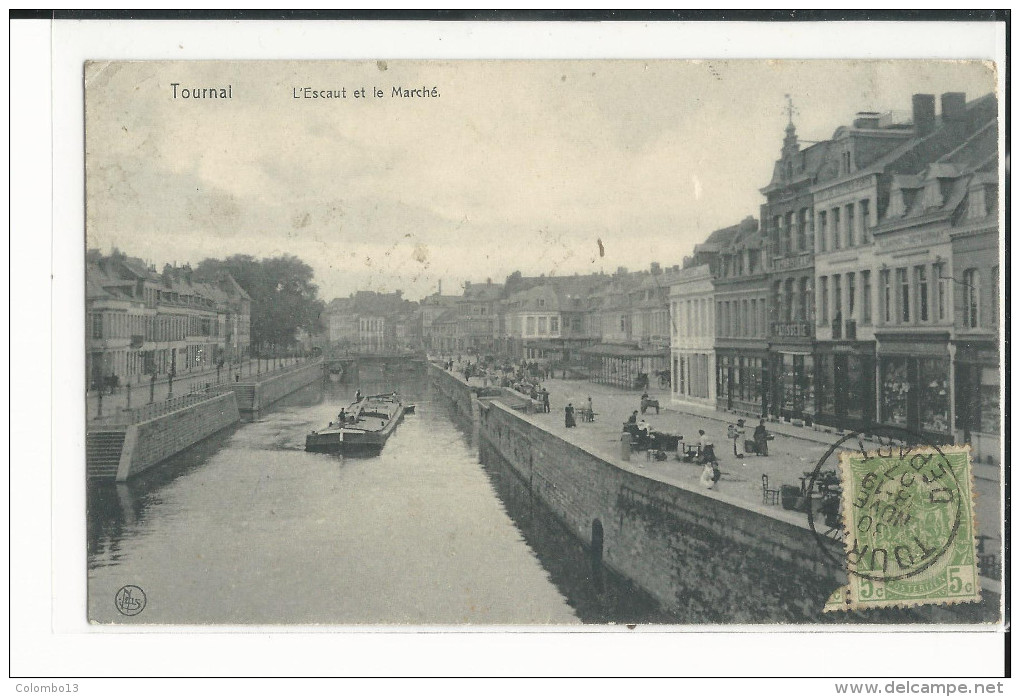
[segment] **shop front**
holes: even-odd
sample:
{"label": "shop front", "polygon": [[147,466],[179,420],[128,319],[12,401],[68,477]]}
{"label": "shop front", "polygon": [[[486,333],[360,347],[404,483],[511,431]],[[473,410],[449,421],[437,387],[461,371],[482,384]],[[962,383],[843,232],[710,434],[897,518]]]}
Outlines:
{"label": "shop front", "polygon": [[956,343],[955,370],[955,404],[956,434],[958,442],[970,444],[976,460],[991,464],[999,464],[1001,456],[1001,382],[998,347],[991,341],[969,341]]}
{"label": "shop front", "polygon": [[842,429],[865,429],[875,422],[875,342],[819,342],[814,358],[814,396],[816,413],[814,419],[816,423]]}
{"label": "shop front", "polygon": [[953,442],[952,423],[952,363],[949,350],[948,333],[936,335],[923,335],[884,337],[878,341],[878,387],[879,419],[882,424],[907,429],[942,443]]}
{"label": "shop front", "polygon": [[669,355],[668,349],[641,349],[625,345],[601,344],[581,349],[581,354],[586,355],[589,372],[589,378],[591,382],[633,389],[644,389],[651,386],[661,386],[663,375],[668,385]]}
{"label": "shop front", "polygon": [[772,393],[770,401],[770,415],[786,421],[801,421],[810,426],[815,420],[815,358],[809,351],[788,349],[770,351],[769,371],[772,378]]}
{"label": "shop front", "polygon": [[734,412],[757,418],[766,416],[768,408],[768,355],[765,350],[755,351],[735,349],[716,349],[716,405],[718,409]]}
{"label": "shop front", "polygon": [[777,419],[811,425],[814,421],[816,409],[815,396],[815,359],[813,353],[813,323],[803,321],[772,322],[770,326],[769,365],[770,384],[769,415]]}

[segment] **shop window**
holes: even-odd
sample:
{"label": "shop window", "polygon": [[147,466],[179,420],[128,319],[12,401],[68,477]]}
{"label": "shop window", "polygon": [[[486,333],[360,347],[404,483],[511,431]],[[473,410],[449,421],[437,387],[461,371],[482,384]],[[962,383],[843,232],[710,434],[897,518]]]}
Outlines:
{"label": "shop window", "polygon": [[855,354],[845,356],[845,373],[842,377],[841,386],[845,391],[841,390],[841,400],[845,407],[845,415],[849,418],[859,420],[864,418],[865,410],[870,391],[868,387],[874,376],[868,376],[866,362],[859,356]]}
{"label": "shop window", "polygon": [[977,430],[990,434],[1000,434],[1000,396],[1001,392],[1000,385],[1000,375],[997,368],[981,367],[980,372],[981,378],[979,386],[979,410],[977,416]]}
{"label": "shop window", "polygon": [[906,358],[889,357],[881,359],[882,377],[881,418],[884,423],[899,426],[906,426],[908,422],[908,401],[911,384],[908,374],[908,362]]}
{"label": "shop window", "polygon": [[817,394],[819,413],[835,415],[836,405],[834,366],[833,354],[819,355],[816,370],[816,380]]}
{"label": "shop window", "polygon": [[917,402],[920,419],[920,427],[922,431],[937,433],[949,433],[950,429],[949,418],[949,365],[946,359],[918,359],[918,391]]}

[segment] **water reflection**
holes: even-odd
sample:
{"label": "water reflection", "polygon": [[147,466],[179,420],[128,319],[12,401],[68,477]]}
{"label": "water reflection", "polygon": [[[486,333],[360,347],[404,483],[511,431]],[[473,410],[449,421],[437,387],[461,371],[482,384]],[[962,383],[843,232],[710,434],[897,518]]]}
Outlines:
{"label": "water reflection", "polygon": [[587,549],[531,491],[527,484],[501,455],[483,439],[480,448],[481,463],[504,507],[561,592],[585,623],[675,624],[679,619],[662,610],[653,598],[602,564],[601,547],[597,542]]}
{"label": "water reflection", "polygon": [[[423,372],[365,370],[337,382],[326,380],[277,403],[257,420],[218,433],[130,484],[93,486],[89,490],[89,618],[99,622],[181,623],[478,624],[571,623],[579,620],[496,498],[474,450],[427,385]],[[361,459],[304,452],[304,434],[328,422],[358,389],[368,393],[398,390],[419,406],[404,420],[379,456]],[[132,617],[118,616],[110,599],[127,583],[143,588],[149,600],[143,613]]]}

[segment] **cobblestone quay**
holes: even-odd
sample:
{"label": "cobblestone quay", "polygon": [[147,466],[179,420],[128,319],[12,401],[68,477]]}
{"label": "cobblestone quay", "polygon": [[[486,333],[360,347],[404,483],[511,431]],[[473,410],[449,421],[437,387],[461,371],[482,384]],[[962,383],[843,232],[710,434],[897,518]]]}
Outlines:
{"label": "cobblestone quay", "polygon": [[[550,414],[530,413],[507,406],[498,398],[476,398],[471,395],[479,390],[434,365],[429,366],[434,385],[452,400],[465,417],[477,412],[478,433],[510,463],[530,492],[548,506],[574,535],[588,545],[593,556],[652,595],[680,621],[690,623],[860,622],[871,623],[934,623],[991,621],[998,613],[998,588],[986,588],[981,605],[822,615],[821,609],[828,595],[846,580],[845,572],[833,565],[820,546],[839,557],[840,543],[814,535],[802,513],[762,503],[760,469],[770,457],[742,464],[727,455],[729,445],[720,437],[713,439],[725,473],[717,491],[699,487],[695,466],[676,461],[654,462],[637,453],[627,462],[620,457],[620,416],[635,408],[636,395],[592,394],[600,428],[587,424],[565,430],[560,407],[554,406]],[[577,407],[593,386],[582,383],[546,381],[560,402],[570,399]],[[810,471],[817,457],[802,467]],[[751,494],[757,477],[757,499]]]}

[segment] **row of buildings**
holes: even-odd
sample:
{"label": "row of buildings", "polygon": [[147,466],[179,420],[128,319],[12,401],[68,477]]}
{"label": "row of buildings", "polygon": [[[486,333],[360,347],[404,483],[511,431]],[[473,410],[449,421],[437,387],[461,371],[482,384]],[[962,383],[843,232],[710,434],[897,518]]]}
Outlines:
{"label": "row of buildings", "polygon": [[826,140],[802,147],[791,118],[758,214],[711,233],[681,265],[586,275],[525,277],[516,272],[503,283],[469,283],[458,296],[435,293],[413,304],[394,294],[359,293],[329,305],[330,340],[367,350],[407,346],[445,354],[486,354],[553,363],[587,375],[592,381],[634,387],[647,378],[670,386],[673,400],[758,417],[844,428],[864,428],[877,423],[908,428],[938,440],[970,442],[979,455],[998,456],[1000,431],[998,105],[992,94],[968,102],[963,93],[914,94],[910,112],[861,112]]}
{"label": "row of buildings", "polygon": [[859,429],[875,423],[907,428],[941,441],[970,442],[980,455],[998,456],[1000,422],[998,148],[997,104],[993,94],[968,102],[962,93],[942,94],[938,114],[934,95],[914,94],[912,113],[907,116],[860,112],[850,125],[838,127],[831,138],[802,149],[791,121],[770,181],[764,188],[759,225],[752,220],[712,233],[686,262],[669,296],[674,332],[671,343],[672,390],[675,401],[702,404],[749,415]]}
{"label": "row of buildings", "polygon": [[138,383],[157,375],[175,375],[207,370],[248,357],[250,349],[251,299],[228,273],[216,278],[196,279],[190,266],[179,267],[166,265],[161,272],[141,260],[115,251],[108,256],[91,249],[86,257],[86,368],[90,389],[112,384]]}

